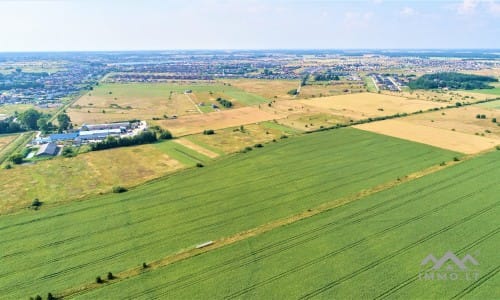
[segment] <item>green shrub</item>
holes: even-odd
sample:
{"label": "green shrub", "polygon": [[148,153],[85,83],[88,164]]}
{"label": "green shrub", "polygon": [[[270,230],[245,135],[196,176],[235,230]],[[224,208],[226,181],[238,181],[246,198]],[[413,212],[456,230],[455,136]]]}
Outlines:
{"label": "green shrub", "polygon": [[202,163],[198,162],[197,164],[196,162],[196,167],[201,168],[205,167],[204,166]]}
{"label": "green shrub", "polygon": [[459,161],[461,160],[457,157],[454,157],[453,160],[455,161]]}
{"label": "green shrub", "polygon": [[21,153],[18,153],[14,154],[9,157],[9,161],[13,162],[15,164],[21,164],[23,161],[24,157]]}
{"label": "green shrub", "polygon": [[204,130],[203,133],[205,135],[211,135],[215,134],[214,130],[210,129],[206,129],[208,130]]}
{"label": "green shrub", "polygon": [[111,273],[113,272],[108,272],[107,277],[108,280],[111,280],[115,278],[113,274]]}
{"label": "green shrub", "polygon": [[170,131],[166,130],[162,130],[159,135],[158,138],[159,139],[164,140],[168,140],[173,138],[173,136]]}
{"label": "green shrub", "polygon": [[62,152],[62,156],[70,158],[68,157],[74,157],[76,156],[76,152],[74,151],[72,147],[64,147]]}
{"label": "green shrub", "polygon": [[97,276],[95,282],[99,284],[103,283],[103,281],[100,276]]}
{"label": "green shrub", "polygon": [[112,188],[112,192],[115,193],[123,193],[127,191],[128,190],[124,187],[120,186],[115,186]]}
{"label": "green shrub", "polygon": [[37,208],[41,206],[42,204],[41,200],[40,202],[38,198],[35,198],[32,202],[31,206],[35,208],[35,207]]}
{"label": "green shrub", "polygon": [[254,147],[257,148],[261,148],[264,146],[262,144],[258,143],[259,144],[255,144]]}

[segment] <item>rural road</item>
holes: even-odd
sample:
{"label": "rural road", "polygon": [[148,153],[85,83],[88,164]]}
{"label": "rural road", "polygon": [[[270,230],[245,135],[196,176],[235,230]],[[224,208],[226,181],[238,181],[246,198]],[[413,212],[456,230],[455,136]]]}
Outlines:
{"label": "rural road", "polygon": [[198,106],[193,100],[190,96],[189,94],[185,94],[186,96],[193,104],[199,112],[200,114],[204,114],[203,113]]}

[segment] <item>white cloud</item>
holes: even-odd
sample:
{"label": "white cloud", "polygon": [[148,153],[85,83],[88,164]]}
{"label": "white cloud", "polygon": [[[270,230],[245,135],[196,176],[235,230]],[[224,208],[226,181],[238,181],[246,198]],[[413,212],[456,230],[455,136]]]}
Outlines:
{"label": "white cloud", "polygon": [[400,12],[401,15],[406,16],[412,16],[417,14],[417,13],[413,8],[409,7],[404,7],[406,8],[403,8]]}
{"label": "white cloud", "polygon": [[500,2],[498,1],[493,0],[489,0],[488,2],[487,0],[488,6],[488,11],[493,14],[499,16],[500,16]]}
{"label": "white cloud", "polygon": [[496,16],[500,16],[500,1],[496,0],[462,0],[464,1],[455,6],[457,13],[461,15],[468,15],[478,13],[488,13]]}
{"label": "white cloud", "polygon": [[476,9],[480,2],[479,0],[465,0],[460,4],[458,5],[457,9],[458,13],[463,15],[475,13]]}
{"label": "white cloud", "polygon": [[375,4],[379,4],[383,3],[383,0],[373,0],[371,1]]}

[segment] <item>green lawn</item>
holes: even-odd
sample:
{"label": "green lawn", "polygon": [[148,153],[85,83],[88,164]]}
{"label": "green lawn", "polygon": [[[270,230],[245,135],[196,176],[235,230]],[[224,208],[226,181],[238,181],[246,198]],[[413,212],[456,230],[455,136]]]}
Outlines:
{"label": "green lawn", "polygon": [[[139,266],[143,262],[154,261],[205,241],[231,235],[308,209],[386,182],[444,161],[448,161],[459,154],[427,146],[350,128],[285,139],[244,154],[234,155],[207,163],[204,168],[192,168],[138,187],[122,194],[109,194],[83,201],[6,216],[0,216],[0,252],[2,256],[2,268],[0,272],[0,294],[5,298],[21,298],[60,291],[94,281],[97,275],[103,276],[109,271],[118,272]],[[332,244],[323,244],[318,249],[330,248]]]}
{"label": "green lawn", "polygon": [[[252,238],[247,239],[114,284],[108,285],[77,297],[83,299],[223,299],[231,298],[252,299],[310,299],[370,299],[384,297],[395,299],[449,299],[455,296],[464,296],[471,299],[499,299],[500,293],[498,244],[500,229],[498,219],[500,212],[500,187],[498,183],[500,150],[391,189]],[[436,272],[452,277],[456,272],[458,280],[423,280],[420,274],[431,274],[432,263],[421,268],[421,261],[430,254],[440,259],[447,251],[451,251],[461,259],[468,253],[478,261],[478,267],[466,262],[467,270],[463,271],[450,262]],[[474,277],[477,272],[479,280],[466,280]]]}

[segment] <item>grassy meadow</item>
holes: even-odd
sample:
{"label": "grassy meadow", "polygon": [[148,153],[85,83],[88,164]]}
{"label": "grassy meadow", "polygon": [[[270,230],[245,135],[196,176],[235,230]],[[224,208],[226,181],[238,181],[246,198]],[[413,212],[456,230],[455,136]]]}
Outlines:
{"label": "grassy meadow", "polygon": [[[201,102],[205,102],[205,106],[201,107],[202,113],[211,112],[210,104],[218,104],[215,100],[220,97],[234,102],[235,107],[253,105],[266,102],[266,100],[260,96],[248,93],[231,86],[207,82],[197,83],[166,83],[146,84],[142,83],[124,84],[101,84],[92,91],[85,94],[67,110],[73,122],[78,124],[87,123],[97,123],[129,120],[134,119],[149,120],[166,117],[194,114],[200,114],[197,105]],[[191,94],[183,94],[187,90],[192,90]]]}
{"label": "grassy meadow", "polygon": [[94,195],[109,193],[113,186],[121,185],[128,188],[182,169],[195,166],[199,162],[207,162],[209,158],[197,152],[171,141],[154,144],[112,149],[101,151],[84,153],[72,158],[58,157],[25,165],[17,165],[9,170],[0,170],[0,181],[2,185],[0,192],[0,214],[15,211],[30,205],[34,198],[38,198],[47,205],[71,201]]}
{"label": "grassy meadow", "polygon": [[[452,159],[457,153],[349,128],[284,139],[248,152],[209,162],[202,168],[193,168],[139,186],[121,194],[108,194],[82,201],[27,211],[14,215],[0,216],[0,248],[2,255],[2,268],[0,272],[0,296],[15,299],[60,292],[94,282],[97,275],[104,276],[108,272],[118,273],[190,248],[199,243],[232,235],[360,192],[402,178],[406,175]],[[335,246],[324,240],[314,251],[325,251]],[[388,221],[383,219],[370,224],[368,231],[377,229]],[[251,284],[263,278],[248,273],[243,277]],[[358,238],[353,229],[346,232],[347,238]],[[114,164],[131,167],[131,162],[121,161]],[[156,282],[139,289],[155,288]],[[248,286],[237,283],[232,288],[244,288]],[[238,290],[223,289],[228,295]],[[249,273],[257,270],[249,266]],[[328,281],[332,276],[321,276]],[[318,282],[312,289],[325,282]],[[393,221],[402,217],[395,215]],[[290,287],[289,293],[295,289]]]}

